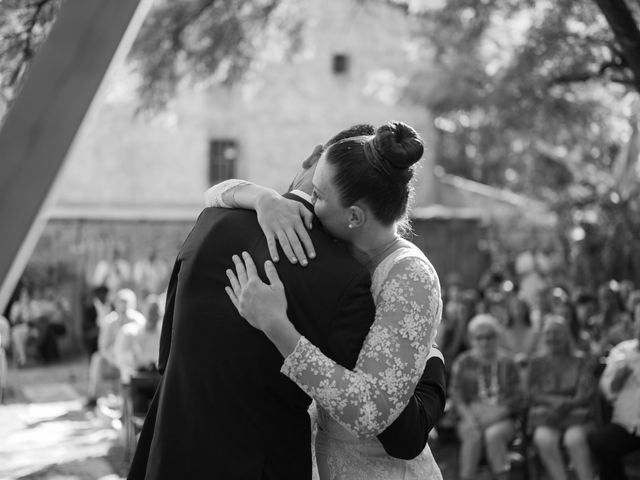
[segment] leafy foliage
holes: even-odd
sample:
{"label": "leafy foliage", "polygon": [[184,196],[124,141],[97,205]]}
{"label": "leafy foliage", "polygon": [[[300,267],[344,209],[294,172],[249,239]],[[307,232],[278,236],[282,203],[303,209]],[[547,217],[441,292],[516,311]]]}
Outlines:
{"label": "leafy foliage", "polygon": [[300,40],[303,22],[296,9],[295,2],[283,0],[198,0],[184,1],[166,0],[156,5],[145,22],[132,50],[131,59],[136,69],[141,73],[142,81],[140,92],[143,104],[148,107],[161,107],[172,98],[181,82],[188,81],[205,84],[215,82],[230,84],[238,81],[267,55],[286,55],[294,51]]}
{"label": "leafy foliage", "polygon": [[[597,237],[597,255],[611,257],[611,252],[622,252],[621,242],[637,240],[640,233],[640,206],[637,201],[640,179],[633,167],[637,164],[638,152],[629,152],[629,140],[638,120],[638,95],[640,88],[640,35],[637,26],[640,15],[640,3],[621,0],[584,2],[580,0],[535,1],[531,0],[450,0],[418,13],[421,19],[417,35],[426,52],[425,69],[417,74],[411,83],[410,94],[430,108],[440,135],[436,153],[437,161],[449,172],[537,197],[551,203],[560,215],[562,233],[567,234],[575,228],[583,228],[585,245]],[[611,276],[628,275],[618,268],[613,271],[602,270]],[[412,7],[429,2],[413,1]],[[639,267],[633,274],[640,281]],[[617,261],[603,265],[623,264]]]}
{"label": "leafy foliage", "polygon": [[1,119],[10,102],[14,97],[30,62],[34,56],[37,49],[46,36],[60,6],[61,0],[35,0],[30,2],[23,0],[2,0],[0,4],[0,117]]}
{"label": "leafy foliage", "polygon": [[[130,63],[140,75],[139,92],[142,106],[154,108],[163,107],[174,95],[181,82],[222,82],[231,83],[238,80],[266,56],[275,55],[285,56],[295,51],[299,43],[304,23],[297,10],[296,2],[289,0],[157,0],[147,17],[130,53]],[[0,53],[0,117],[13,98],[32,58],[49,31],[63,0],[1,0],[0,5],[0,35],[2,46]]]}

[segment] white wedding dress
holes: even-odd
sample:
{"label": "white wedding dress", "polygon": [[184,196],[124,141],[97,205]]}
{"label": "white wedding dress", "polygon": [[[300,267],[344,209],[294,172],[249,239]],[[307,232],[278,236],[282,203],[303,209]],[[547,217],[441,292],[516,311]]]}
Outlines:
{"label": "white wedding dress", "polygon": [[281,371],[292,379],[315,400],[318,407],[315,452],[319,480],[440,480],[442,476],[428,445],[418,457],[409,461],[393,458],[387,454],[375,436],[386,428],[404,409],[422,373],[441,315],[441,304],[439,284],[435,271],[422,252],[407,241],[405,246],[393,252],[380,263],[374,272],[372,280],[372,292],[376,305],[376,318],[364,343],[354,371],[350,371],[333,362],[302,336],[294,351],[285,360]]}
{"label": "white wedding dress", "polygon": [[[318,427],[315,446],[317,472],[321,480],[440,480],[442,476],[428,445],[418,457],[409,461],[388,456],[376,436],[395,420],[408,403],[422,374],[441,318],[442,306],[439,281],[435,270],[422,251],[411,242],[403,242],[402,246],[392,252],[378,264],[372,276],[372,293],[376,307],[375,319],[366,338],[353,371],[348,370],[327,357],[304,337],[300,339],[293,352],[286,357],[281,370],[315,400],[318,410]],[[231,179],[213,187],[206,192],[206,206],[231,208],[222,198],[225,192],[246,182]]]}

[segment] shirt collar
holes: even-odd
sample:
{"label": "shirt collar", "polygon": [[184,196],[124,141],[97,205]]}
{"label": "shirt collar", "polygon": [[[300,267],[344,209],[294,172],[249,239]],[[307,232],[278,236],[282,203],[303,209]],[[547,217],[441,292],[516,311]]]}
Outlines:
{"label": "shirt collar", "polygon": [[308,202],[308,203],[312,203],[312,197],[308,194],[301,190],[295,189],[290,192],[290,193],[297,196],[302,199]]}

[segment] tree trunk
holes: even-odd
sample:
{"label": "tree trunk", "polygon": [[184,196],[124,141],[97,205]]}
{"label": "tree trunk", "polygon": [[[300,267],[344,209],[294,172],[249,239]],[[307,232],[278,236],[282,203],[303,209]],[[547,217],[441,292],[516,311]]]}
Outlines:
{"label": "tree trunk", "polygon": [[615,38],[621,49],[622,56],[626,64],[633,74],[633,84],[637,91],[640,92],[640,31],[631,11],[624,0],[593,0],[597,5],[605,17],[614,34]]}

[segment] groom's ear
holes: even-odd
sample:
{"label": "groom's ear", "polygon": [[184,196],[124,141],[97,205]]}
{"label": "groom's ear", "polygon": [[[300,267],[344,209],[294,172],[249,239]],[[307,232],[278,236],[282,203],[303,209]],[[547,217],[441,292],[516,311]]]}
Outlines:
{"label": "groom's ear", "polygon": [[349,228],[355,229],[361,227],[365,223],[366,219],[366,213],[364,209],[356,204],[349,207],[349,216],[348,214],[349,222]]}
{"label": "groom's ear", "polygon": [[310,168],[315,165],[321,156],[323,152],[323,145],[320,144],[316,146],[311,154],[302,164],[302,169],[306,169]]}

